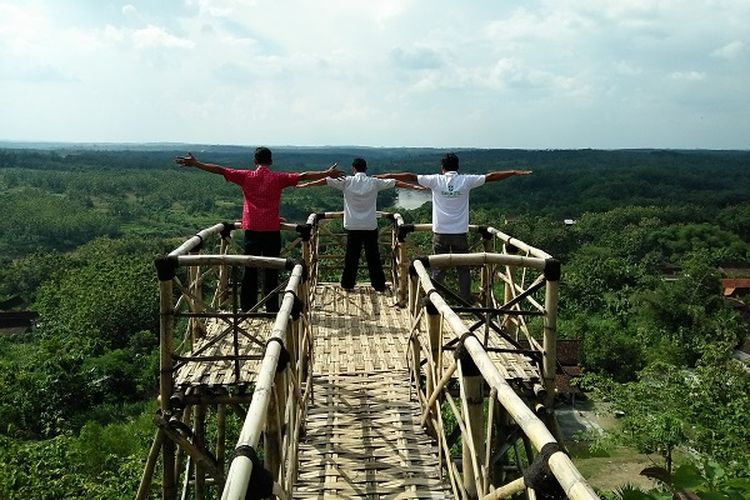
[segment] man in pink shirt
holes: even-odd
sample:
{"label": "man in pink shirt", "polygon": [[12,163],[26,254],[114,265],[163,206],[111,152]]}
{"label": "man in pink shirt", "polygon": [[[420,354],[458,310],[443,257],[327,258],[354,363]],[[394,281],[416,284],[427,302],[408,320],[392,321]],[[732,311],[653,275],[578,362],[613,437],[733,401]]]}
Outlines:
{"label": "man in pink shirt", "polygon": [[[312,181],[328,177],[340,177],[345,175],[333,164],[327,170],[298,173],[294,172],[274,172],[269,167],[273,164],[270,148],[258,147],[254,154],[255,170],[233,169],[218,165],[199,162],[190,152],[187,156],[175,158],[177,164],[187,167],[195,167],[208,172],[223,175],[226,181],[237,184],[242,188],[244,201],[243,206],[242,227],[245,231],[245,253],[249,255],[278,257],[281,249],[280,220],[279,210],[282,190],[295,185],[301,181]],[[249,310],[256,304],[258,289],[258,273],[256,268],[247,267],[243,278],[240,301],[242,310]],[[264,273],[263,285],[264,295],[270,294],[278,285],[278,270],[266,269]],[[266,301],[266,311],[271,312],[278,312],[278,295],[274,294]]]}

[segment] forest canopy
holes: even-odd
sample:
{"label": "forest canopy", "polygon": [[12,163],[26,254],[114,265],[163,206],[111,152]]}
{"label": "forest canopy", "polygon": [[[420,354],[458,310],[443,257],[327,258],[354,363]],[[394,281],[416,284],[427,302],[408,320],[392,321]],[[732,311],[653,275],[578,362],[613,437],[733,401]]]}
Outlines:
{"label": "forest canopy", "polygon": [[[47,492],[61,498],[132,498],[153,428],[149,418],[157,391],[158,295],[152,259],[203,227],[241,217],[241,192],[220,177],[174,165],[173,158],[190,150],[202,160],[239,168],[251,168],[251,147],[172,146],[60,147],[41,149],[0,149],[0,303],[13,304],[5,309],[38,311],[38,327],[30,334],[0,336],[0,498],[44,498]],[[723,297],[719,280],[733,270],[750,270],[750,151],[577,150],[550,151],[458,149],[462,172],[480,173],[508,169],[531,169],[533,175],[481,187],[471,193],[471,223],[492,225],[561,259],[563,268],[558,329],[560,336],[581,340],[581,366],[596,389],[620,400],[637,419],[626,423],[631,426],[657,416],[680,430],[679,444],[715,461],[732,477],[750,476],[750,436],[748,376],[731,360],[730,353],[748,334],[748,325]],[[274,169],[293,171],[320,170],[337,161],[346,171],[355,156],[367,158],[370,174],[397,171],[438,173],[442,149],[343,148],[274,148]],[[281,214],[290,222],[303,222],[310,212],[341,210],[341,194],[323,187],[284,192]],[[429,222],[430,203],[413,210],[398,210],[395,190],[381,196],[378,208],[403,212],[408,221]],[[658,381],[675,395],[656,404],[636,404]],[[731,374],[732,386],[721,393],[722,374]],[[696,376],[706,381],[699,391],[690,382]],[[655,450],[653,443],[628,443],[632,446]]]}

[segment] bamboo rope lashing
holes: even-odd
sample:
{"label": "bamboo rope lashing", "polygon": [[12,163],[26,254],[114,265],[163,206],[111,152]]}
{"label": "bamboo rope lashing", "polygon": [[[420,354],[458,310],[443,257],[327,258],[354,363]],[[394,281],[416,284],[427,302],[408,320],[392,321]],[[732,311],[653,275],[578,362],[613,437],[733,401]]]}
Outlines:
{"label": "bamboo rope lashing", "polygon": [[[303,269],[301,265],[296,265],[292,272],[286,292],[269,338],[278,338],[282,342],[269,342],[256,379],[256,387],[236,446],[249,446],[253,448],[257,447],[263,427],[277,366],[281,352],[281,346],[286,338],[287,326],[294,303],[294,293],[302,279]],[[222,496],[223,500],[239,500],[245,497],[246,492],[253,465],[252,461],[247,456],[236,456],[231,462]]]}

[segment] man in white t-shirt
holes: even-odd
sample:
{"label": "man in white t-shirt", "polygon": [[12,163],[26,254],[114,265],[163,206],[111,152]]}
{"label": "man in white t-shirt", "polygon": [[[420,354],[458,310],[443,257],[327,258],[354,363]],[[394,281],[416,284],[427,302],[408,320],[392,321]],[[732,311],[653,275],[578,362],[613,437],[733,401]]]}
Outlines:
{"label": "man in white t-shirt", "polygon": [[379,191],[395,187],[414,189],[423,189],[416,185],[392,179],[383,179],[367,176],[367,162],[361,158],[354,158],[352,165],[353,175],[334,179],[324,179],[299,185],[302,188],[325,184],[343,192],[344,202],[344,216],[343,223],[347,233],[346,255],[341,280],[341,287],[349,291],[355,286],[361,252],[364,247],[371,284],[376,291],[383,292],[386,286],[384,273],[379,253],[376,208],[377,196]]}
{"label": "man in white t-shirt", "polygon": [[[526,170],[517,170],[497,171],[482,175],[470,174],[458,174],[459,158],[453,153],[448,153],[441,159],[441,174],[421,175],[410,173],[399,173],[383,174],[377,177],[385,179],[394,179],[407,182],[416,182],[432,191],[433,250],[435,254],[456,253],[467,253],[469,248],[467,235],[469,222],[469,191],[486,183],[498,181],[517,175],[528,175],[533,172]],[[458,267],[459,295],[467,302],[472,303],[470,274],[468,267]],[[432,276],[437,280],[442,282],[443,270],[437,270]]]}

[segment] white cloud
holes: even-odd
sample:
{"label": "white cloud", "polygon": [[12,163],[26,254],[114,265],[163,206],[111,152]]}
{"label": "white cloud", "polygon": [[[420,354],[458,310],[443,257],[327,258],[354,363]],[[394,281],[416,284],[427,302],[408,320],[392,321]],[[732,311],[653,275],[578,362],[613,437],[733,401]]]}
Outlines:
{"label": "white cloud", "polygon": [[743,41],[735,40],[717,49],[712,52],[712,56],[723,59],[735,59],[739,57],[744,50],[744,46]]}
{"label": "white cloud", "polygon": [[701,81],[706,78],[706,74],[702,72],[694,71],[678,71],[670,73],[670,78],[677,80],[688,81]]}
{"label": "white cloud", "polygon": [[140,49],[158,48],[181,49],[191,49],[196,45],[191,40],[180,38],[169,33],[163,28],[152,25],[148,25],[147,27],[133,31],[131,35],[135,48]]}
{"label": "white cloud", "polygon": [[136,14],[138,12],[137,11],[136,7],[131,4],[127,4],[122,7],[122,13],[127,16]]}

